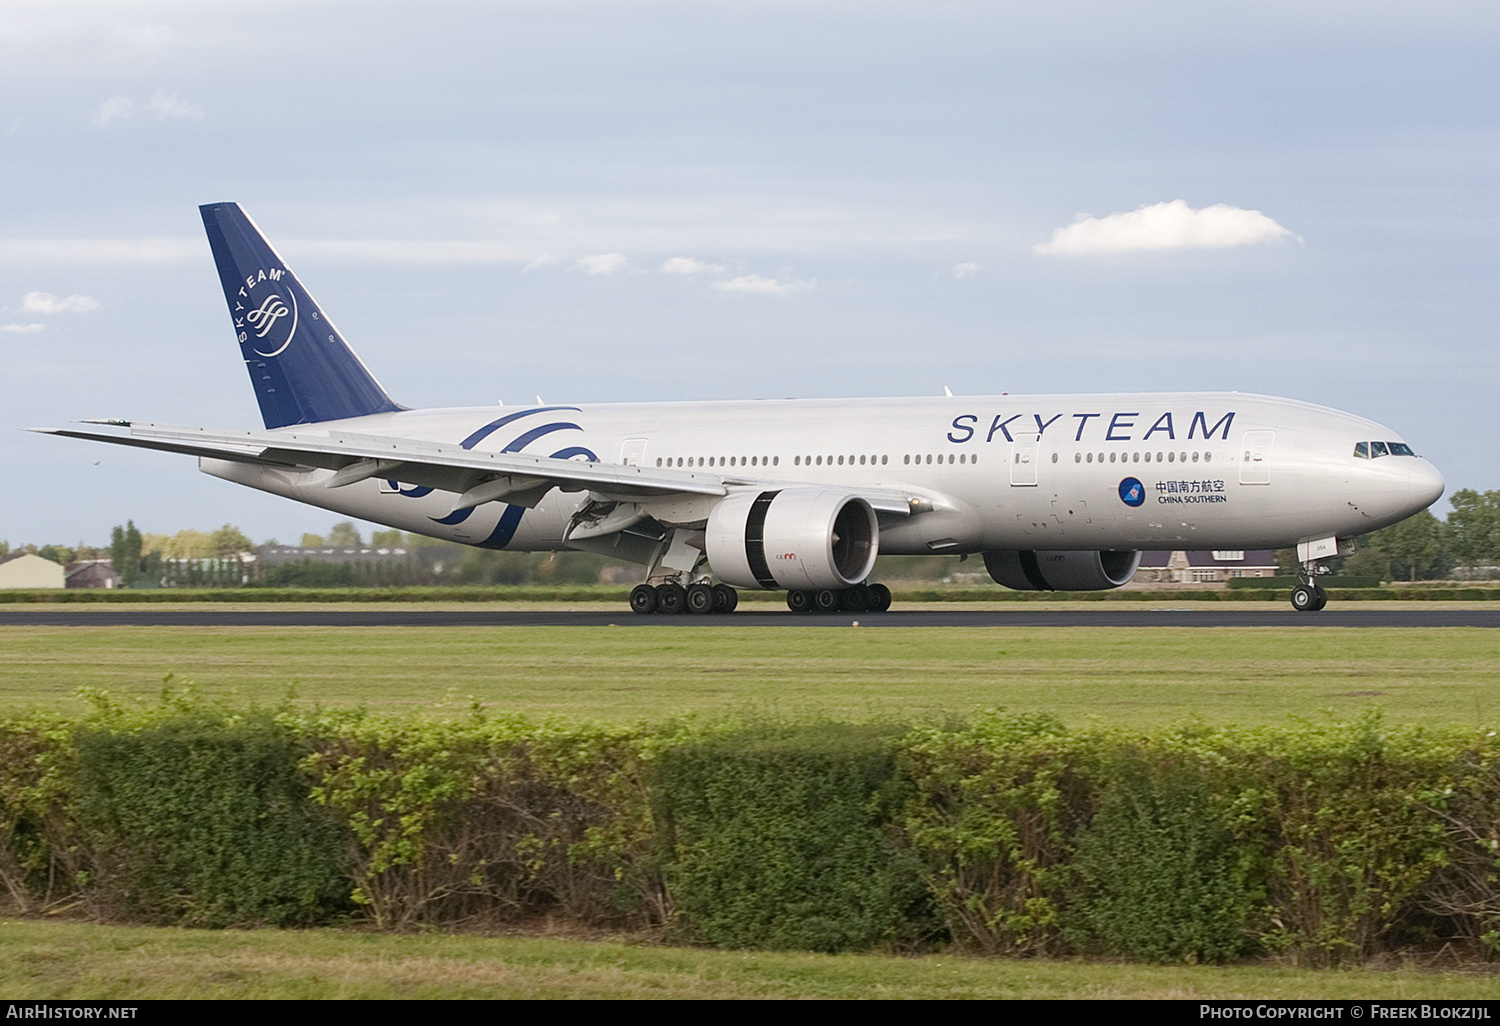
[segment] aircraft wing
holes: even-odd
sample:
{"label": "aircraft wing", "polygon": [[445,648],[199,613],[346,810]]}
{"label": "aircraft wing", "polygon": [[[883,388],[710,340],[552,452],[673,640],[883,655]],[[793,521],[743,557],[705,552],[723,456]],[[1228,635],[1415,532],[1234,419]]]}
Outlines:
{"label": "aircraft wing", "polygon": [[[474,451],[460,446],[398,437],[344,432],[242,431],[165,425],[146,422],[103,421],[99,423],[130,429],[129,435],[74,429],[33,429],[43,433],[289,470],[322,469],[334,471],[324,487],[338,488],[371,478],[384,478],[455,493],[455,509],[501,500],[518,505],[532,505],[553,488],[574,492],[586,491],[597,500],[634,503],[671,496],[710,498],[727,495],[731,490],[778,487],[774,480],[672,469],[643,467],[537,456],[522,453]],[[932,508],[929,499],[897,489],[852,487],[878,514],[906,516]]]}

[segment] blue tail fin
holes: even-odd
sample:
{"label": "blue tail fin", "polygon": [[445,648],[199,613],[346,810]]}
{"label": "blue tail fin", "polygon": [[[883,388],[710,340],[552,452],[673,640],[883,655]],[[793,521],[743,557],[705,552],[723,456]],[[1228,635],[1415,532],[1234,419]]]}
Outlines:
{"label": "blue tail fin", "polygon": [[267,429],[354,417],[403,409],[387,395],[248,216],[234,203],[218,203],[199,207],[242,351]]}

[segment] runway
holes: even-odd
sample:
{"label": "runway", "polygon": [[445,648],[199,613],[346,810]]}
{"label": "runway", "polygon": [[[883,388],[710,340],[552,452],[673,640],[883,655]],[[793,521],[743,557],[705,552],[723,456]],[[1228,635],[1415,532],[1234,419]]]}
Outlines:
{"label": "runway", "polygon": [[1357,629],[1426,628],[1500,628],[1500,609],[1328,609],[1315,613],[1230,609],[1204,604],[1205,608],[1165,607],[1120,609],[1095,607],[1075,610],[900,610],[879,614],[800,615],[777,609],[743,608],[728,616],[657,615],[641,616],[630,612],[550,610],[440,610],[395,608],[374,610],[347,610],[319,608],[217,609],[207,608],[177,609],[161,606],[129,608],[28,607],[0,609],[0,626],[125,627],[450,627],[463,626],[532,627],[542,626],[663,628],[668,627],[833,627],[837,626],[959,628],[1090,628],[1337,627]]}

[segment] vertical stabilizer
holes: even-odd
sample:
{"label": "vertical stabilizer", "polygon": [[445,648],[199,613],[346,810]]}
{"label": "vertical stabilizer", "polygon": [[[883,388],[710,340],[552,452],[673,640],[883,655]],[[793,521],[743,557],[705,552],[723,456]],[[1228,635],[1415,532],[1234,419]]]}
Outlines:
{"label": "vertical stabilizer", "polygon": [[238,338],[267,429],[402,410],[384,391],[252,221],[236,203],[217,203],[199,207]]}

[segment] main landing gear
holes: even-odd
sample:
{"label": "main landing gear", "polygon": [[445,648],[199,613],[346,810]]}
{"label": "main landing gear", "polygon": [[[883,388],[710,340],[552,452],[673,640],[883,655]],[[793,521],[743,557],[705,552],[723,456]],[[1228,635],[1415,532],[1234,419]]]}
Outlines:
{"label": "main landing gear", "polygon": [[686,587],[675,581],[669,581],[658,585],[642,584],[633,589],[630,596],[630,605],[633,612],[643,615],[655,613],[670,614],[688,613],[701,615],[730,613],[736,608],[738,601],[737,590],[725,584],[710,584],[703,580]]}
{"label": "main landing gear", "polygon": [[877,612],[884,612],[889,609],[892,599],[890,590],[882,583],[860,585],[844,589],[798,590],[789,591],[787,595],[787,606],[794,613]]}
{"label": "main landing gear", "polygon": [[[731,613],[738,605],[738,592],[730,586],[699,581],[685,587],[675,579],[659,584],[640,584],[630,594],[631,611],[641,615],[685,613],[699,615]],[[786,595],[789,610],[800,613],[885,612],[891,605],[891,592],[885,585],[876,583],[843,589],[793,590]]]}

